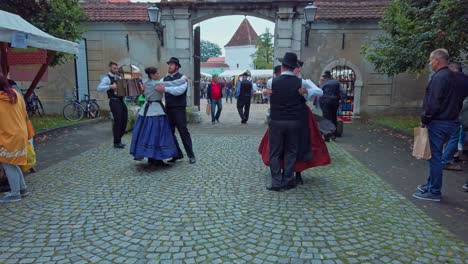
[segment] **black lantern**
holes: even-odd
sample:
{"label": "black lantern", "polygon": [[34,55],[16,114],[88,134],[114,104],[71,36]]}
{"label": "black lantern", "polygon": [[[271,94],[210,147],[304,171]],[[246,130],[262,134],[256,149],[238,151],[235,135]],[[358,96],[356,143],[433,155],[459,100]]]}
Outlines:
{"label": "black lantern", "polygon": [[312,4],[314,3],[309,3],[304,9],[304,13],[306,22],[309,24],[313,23],[315,20],[318,7],[317,9],[317,7]]}
{"label": "black lantern", "polygon": [[306,23],[305,45],[307,47],[309,43],[309,33],[311,28],[311,24],[315,21],[318,8],[311,3],[309,3],[304,9],[304,15]]}
{"label": "black lantern", "polygon": [[149,20],[154,26],[155,31],[157,35],[161,42],[161,46],[164,46],[164,25],[163,25],[160,23],[161,19],[161,11],[157,6],[153,5],[147,9]]}

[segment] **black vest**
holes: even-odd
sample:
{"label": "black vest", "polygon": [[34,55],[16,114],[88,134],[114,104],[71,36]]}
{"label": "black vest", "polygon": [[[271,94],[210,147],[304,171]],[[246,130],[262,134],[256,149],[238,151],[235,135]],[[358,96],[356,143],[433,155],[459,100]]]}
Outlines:
{"label": "black vest", "polygon": [[303,106],[304,100],[303,96],[299,92],[299,90],[302,86],[302,79],[295,76],[287,75],[281,75],[274,78],[272,82],[272,93],[270,97],[270,112],[271,120],[301,120],[307,114],[306,110]]}
{"label": "black vest", "polygon": [[[186,95],[187,91],[184,92],[184,93],[178,96],[175,96],[171,94],[166,92],[165,95],[166,108],[175,108],[180,107],[185,108],[187,105]],[[180,79],[183,75],[179,73],[176,73],[176,74],[172,76],[169,75],[163,78],[164,81],[172,81]]]}
{"label": "black vest", "polygon": [[[109,90],[108,88],[107,93],[109,99],[114,98],[120,98],[122,97],[118,97],[115,93],[114,90],[110,89]],[[110,75],[109,73],[107,76],[110,80],[111,84],[110,82],[111,85],[115,83],[116,82],[116,78],[115,77]]]}
{"label": "black vest", "polygon": [[242,97],[251,97],[252,88],[252,84],[251,82],[247,80],[243,80],[240,85],[240,92],[239,96]]}

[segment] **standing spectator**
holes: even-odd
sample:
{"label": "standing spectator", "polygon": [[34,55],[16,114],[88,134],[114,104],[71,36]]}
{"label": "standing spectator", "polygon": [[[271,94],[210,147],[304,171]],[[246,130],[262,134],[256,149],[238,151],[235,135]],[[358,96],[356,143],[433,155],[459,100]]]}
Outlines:
{"label": "standing spectator", "polygon": [[426,89],[426,93],[423,102],[423,112],[421,116],[422,125],[428,128],[431,153],[431,158],[429,161],[429,176],[426,184],[418,185],[417,188],[420,192],[413,194],[414,198],[431,201],[441,201],[442,192],[441,194],[443,174],[442,155],[443,146],[447,141],[459,128],[459,124],[458,117],[461,110],[465,92],[456,83],[456,79],[455,74],[448,67],[449,53],[444,49],[437,49],[431,53],[429,60],[432,68],[435,72]]}
{"label": "standing spectator", "polygon": [[[445,170],[461,171],[462,169],[460,165],[454,164],[454,157],[457,152],[457,149],[462,152],[463,148],[459,149],[458,146],[461,140],[461,146],[463,143],[464,135],[463,126],[461,123],[460,129],[454,131],[449,140],[444,150],[442,157],[442,163]],[[462,73],[462,68],[460,64],[455,62],[449,63],[449,69],[454,72],[456,77],[457,83],[460,87],[459,89],[465,90],[466,92],[465,96],[468,96],[468,77]]]}
{"label": "standing spectator", "polygon": [[221,114],[222,108],[222,86],[217,75],[213,75],[211,83],[208,85],[207,92],[207,98],[209,102],[211,105],[211,110],[212,124],[219,123],[219,119]]}
{"label": "standing spectator", "polygon": [[[339,107],[339,103],[341,92],[341,85],[338,81],[333,79],[330,71],[325,71],[325,73],[322,77],[324,81],[321,85],[323,92],[323,96],[319,100],[319,104],[321,109],[323,113],[323,117],[331,121],[337,127],[337,112]],[[325,141],[329,141],[328,135],[325,137]],[[333,133],[331,138],[335,138],[335,133]]]}
{"label": "standing spectator", "polygon": [[7,177],[11,191],[4,196],[0,198],[1,203],[20,201],[22,196],[28,193],[23,174],[18,165],[27,165],[27,146],[28,142],[27,121],[27,114],[24,100],[19,100],[20,94],[13,89],[4,75],[0,73],[0,111],[1,115],[0,130],[0,164],[3,168]]}
{"label": "standing spectator", "polygon": [[226,85],[225,91],[226,97],[226,103],[228,103],[228,98],[232,104],[233,92],[233,85],[232,80],[228,80],[227,84]]}
{"label": "standing spectator", "polygon": [[206,91],[207,81],[206,83],[205,79],[203,79],[200,84],[201,99],[205,98],[206,96]]}

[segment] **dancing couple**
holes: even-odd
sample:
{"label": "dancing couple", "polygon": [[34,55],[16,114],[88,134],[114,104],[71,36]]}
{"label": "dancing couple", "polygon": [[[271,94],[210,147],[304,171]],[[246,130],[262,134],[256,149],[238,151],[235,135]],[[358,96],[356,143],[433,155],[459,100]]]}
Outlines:
{"label": "dancing couple", "polygon": [[299,61],[295,53],[287,52],[281,60],[281,73],[267,83],[267,93],[270,97],[270,125],[261,142],[258,150],[265,165],[270,166],[272,184],[267,189],[273,191],[282,191],[292,189],[303,183],[301,172],[309,168],[328,165],[331,161],[327,148],[314,116],[306,102],[316,96],[320,96],[324,93],[312,81],[299,78],[303,62]]}
{"label": "dancing couple", "polygon": [[[177,58],[172,58],[167,62],[169,75],[161,80],[159,70],[154,67],[149,67],[145,69],[148,79],[141,88],[145,95],[145,102],[138,114],[138,118],[133,131],[130,153],[133,155],[135,160],[142,160],[147,157],[149,164],[160,166],[165,166],[169,165],[165,161],[169,163],[174,163],[178,160],[184,158],[175,135],[175,128],[177,128],[191,164],[196,162],[192,147],[192,143],[190,135],[187,128],[186,115],[186,103],[187,77],[182,75],[178,71],[181,66]],[[166,102],[166,106],[161,102],[164,95]]]}

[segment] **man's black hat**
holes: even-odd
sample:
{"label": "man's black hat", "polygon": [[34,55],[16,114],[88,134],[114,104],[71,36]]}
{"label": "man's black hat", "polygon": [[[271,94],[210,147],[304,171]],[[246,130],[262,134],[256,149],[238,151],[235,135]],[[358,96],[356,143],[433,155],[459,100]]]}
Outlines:
{"label": "man's black hat", "polygon": [[332,79],[332,77],[331,72],[327,70],[327,71],[324,72],[324,75],[322,75],[323,78]]}
{"label": "man's black hat", "polygon": [[278,59],[281,63],[287,66],[292,68],[296,68],[299,66],[298,61],[297,55],[295,53],[291,52],[286,52],[283,58]]}
{"label": "man's black hat", "polygon": [[178,58],[173,57],[172,56],[168,62],[167,60],[167,64],[173,63],[177,65],[178,65],[179,68],[181,68],[181,66]]}
{"label": "man's black hat", "polygon": [[281,73],[281,65],[278,65],[274,67],[274,73],[273,71],[274,74]]}

